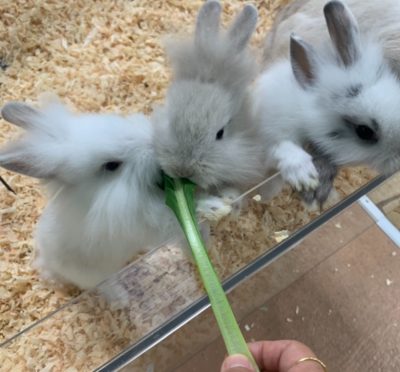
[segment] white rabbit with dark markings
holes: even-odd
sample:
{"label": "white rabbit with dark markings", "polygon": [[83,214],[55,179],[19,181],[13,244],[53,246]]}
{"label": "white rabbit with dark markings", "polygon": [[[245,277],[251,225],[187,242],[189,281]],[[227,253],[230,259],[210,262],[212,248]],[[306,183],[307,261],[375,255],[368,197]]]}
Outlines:
{"label": "white rabbit with dark markings", "polygon": [[334,170],[338,166],[353,164],[365,164],[370,165],[383,172],[390,173],[400,168],[400,85],[396,75],[385,60],[381,45],[370,35],[360,33],[355,19],[350,10],[340,1],[331,1],[323,8],[328,30],[332,43],[324,43],[318,50],[297,35],[290,36],[290,60],[279,60],[265,71],[258,81],[254,96],[256,112],[264,130],[265,141],[269,154],[267,158],[270,167],[280,170],[284,179],[298,190],[317,191],[316,198],[323,202],[332,180],[332,172],[328,172],[322,186],[326,190],[319,190],[320,184],[319,175],[310,153],[305,150],[306,145],[311,145],[314,154],[321,155],[325,159],[322,163]]}
{"label": "white rabbit with dark markings", "polygon": [[[162,181],[159,164],[156,159],[152,142],[153,129],[150,121],[144,115],[136,114],[125,118],[114,114],[75,114],[69,111],[60,103],[52,103],[40,111],[22,103],[14,102],[5,105],[2,110],[3,119],[26,130],[24,136],[0,150],[0,167],[43,180],[49,195],[49,201],[39,220],[35,237],[37,248],[36,265],[46,277],[63,282],[70,282],[82,288],[90,288],[120,269],[139,252],[155,247],[180,233],[180,229],[173,214],[165,204],[165,195],[158,185]],[[225,204],[219,198],[203,196],[199,203],[199,213],[204,215]]]}
{"label": "white rabbit with dark markings", "polygon": [[257,11],[252,5],[246,5],[233,22],[227,32],[220,30],[220,20],[221,6],[218,1],[207,1],[199,11],[194,36],[188,40],[173,39],[168,42],[166,50],[173,68],[174,78],[168,90],[165,106],[159,109],[154,116],[155,128],[155,150],[162,169],[171,176],[188,178],[206,190],[216,189],[223,195],[230,194],[235,196],[235,189],[243,190],[264,178],[263,156],[264,149],[260,140],[259,126],[254,125],[251,111],[249,90],[251,84],[257,73],[257,65],[254,58],[248,49],[248,42],[255,28],[257,17]]}

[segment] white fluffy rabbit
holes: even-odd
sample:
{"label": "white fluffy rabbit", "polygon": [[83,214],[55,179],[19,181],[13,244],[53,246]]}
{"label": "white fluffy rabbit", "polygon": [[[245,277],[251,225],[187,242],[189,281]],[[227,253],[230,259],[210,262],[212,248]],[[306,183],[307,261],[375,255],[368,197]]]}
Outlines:
{"label": "white fluffy rabbit", "polygon": [[[310,198],[315,198],[322,203],[327,196],[337,166],[353,164],[368,164],[385,173],[392,172],[400,168],[400,85],[396,75],[385,58],[380,42],[372,35],[360,32],[356,20],[348,8],[341,1],[331,1],[324,6],[325,19],[331,41],[320,44],[318,50],[298,36],[293,34],[290,38],[290,59],[279,60],[265,71],[258,81],[254,95],[255,109],[263,128],[266,146],[269,152],[267,159],[269,167],[280,170],[283,178],[298,190],[313,190]],[[321,161],[319,169],[324,171],[319,174],[313,161],[313,154]],[[302,17],[298,17],[299,25],[302,21]],[[307,152],[306,146],[310,146],[311,150]]]}
{"label": "white fluffy rabbit", "polygon": [[51,277],[73,283],[83,288],[92,287],[120,268],[139,251],[159,244],[176,232],[175,218],[165,206],[163,192],[156,186],[160,179],[160,171],[154,156],[152,144],[152,127],[146,117],[140,114],[125,118],[116,115],[102,114],[73,114],[60,104],[53,103],[45,109],[40,111],[22,103],[7,103],[1,111],[4,119],[25,129],[25,136],[0,151],[0,165],[7,169],[44,180],[50,200],[39,221],[36,233],[36,240],[38,248],[37,265]]}
{"label": "white fluffy rabbit", "polygon": [[[82,288],[90,288],[121,268],[138,252],[150,249],[179,234],[180,230],[175,218],[164,202],[164,193],[157,184],[161,181],[160,168],[156,160],[152,143],[153,128],[150,122],[144,115],[138,114],[126,117],[110,114],[75,114],[69,111],[60,103],[52,103],[40,111],[22,103],[14,102],[6,104],[2,110],[2,118],[25,129],[23,137],[0,150],[0,165],[4,168],[43,180],[49,195],[49,201],[38,223],[36,234],[37,255],[36,264],[46,277],[65,282],[70,282]],[[217,198],[203,198],[199,205],[204,211],[214,213],[216,208],[225,205]]]}
{"label": "white fluffy rabbit", "polygon": [[260,139],[259,127],[254,124],[251,114],[249,88],[257,73],[257,65],[254,58],[248,49],[248,42],[255,28],[258,12],[252,5],[246,5],[233,22],[227,32],[220,30],[220,20],[221,6],[218,1],[207,1],[199,10],[194,36],[183,40],[171,39],[167,45],[167,51],[173,68],[174,78],[168,90],[165,107],[159,109],[154,116],[155,130],[155,150],[162,169],[171,176],[188,178],[206,190],[216,189],[224,195],[226,190],[235,194],[234,188],[242,190],[264,178],[263,167],[264,149]]}

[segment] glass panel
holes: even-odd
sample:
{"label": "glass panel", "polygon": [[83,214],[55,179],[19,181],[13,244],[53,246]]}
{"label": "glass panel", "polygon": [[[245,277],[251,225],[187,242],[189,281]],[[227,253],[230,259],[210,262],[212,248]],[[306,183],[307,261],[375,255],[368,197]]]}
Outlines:
{"label": "glass panel", "polygon": [[369,195],[370,198],[375,204],[394,225],[399,229],[400,227],[400,194],[399,190],[400,178],[400,173],[396,173],[385,182],[382,186],[377,189],[372,191]]}
{"label": "glass panel", "polygon": [[[63,369],[71,365],[80,370],[92,369],[100,366],[119,354],[115,362],[119,365],[126,360],[136,356],[196,315],[207,306],[196,271],[186,252],[182,242],[170,242],[143,256],[93,290],[82,294],[55,311],[4,342],[1,350],[4,366],[16,366],[21,369],[36,366],[53,366],[57,369]],[[230,278],[226,285],[230,288],[291,247],[310,231],[319,225],[343,207],[333,208],[321,215],[319,211],[307,211],[294,193],[286,189],[281,195],[266,203],[255,196],[245,204],[241,199],[242,208],[238,216],[229,216],[211,228],[209,247],[210,256],[221,278]],[[299,232],[299,228],[304,226],[314,218],[313,223]],[[365,191],[361,190],[357,195],[353,195],[352,201]],[[253,191],[252,195],[262,192],[259,188]],[[379,183],[382,179],[377,179],[369,187]]]}
{"label": "glass panel", "polygon": [[[229,298],[246,340],[293,338],[307,343],[330,366],[336,366],[331,370],[339,370],[342,362],[338,357],[342,352],[344,360],[353,360],[353,367],[357,366],[361,359],[365,368],[365,361],[375,359],[375,348],[384,354],[375,364],[381,365],[388,350],[396,339],[397,328],[390,329],[391,321],[398,321],[396,298],[385,307],[375,302],[379,299],[391,297],[393,293],[389,288],[392,284],[385,283],[385,278],[396,278],[395,274],[389,272],[399,265],[394,258],[396,248],[359,203],[355,203],[308,235],[293,249],[269,265],[265,266],[252,276],[244,279],[229,293]],[[218,371],[226,352],[211,310],[207,309],[161,342],[130,363],[120,363],[123,371],[155,371],[159,372]],[[365,342],[360,352],[360,340],[369,335],[372,346],[367,358],[348,358],[355,354],[343,352],[352,344],[358,352],[358,356],[365,354]],[[381,321],[383,313],[391,316],[385,324]],[[375,324],[381,324],[381,329],[367,324],[373,318]],[[394,364],[393,360],[387,360],[388,371]],[[384,344],[377,347],[377,338]],[[377,313],[375,317],[368,317],[371,313]],[[385,346],[386,335],[391,334],[388,339]],[[358,370],[347,367],[346,371]],[[376,268],[379,263],[386,266]],[[366,371],[374,369],[362,368]]]}

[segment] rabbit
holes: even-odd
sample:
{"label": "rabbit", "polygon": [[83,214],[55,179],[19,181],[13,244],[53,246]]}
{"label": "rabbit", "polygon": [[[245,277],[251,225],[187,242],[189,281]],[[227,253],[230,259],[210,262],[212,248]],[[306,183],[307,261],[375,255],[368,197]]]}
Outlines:
{"label": "rabbit", "polygon": [[[315,199],[320,203],[324,202],[329,192],[338,167],[345,165],[364,164],[374,167],[379,171],[388,174],[400,168],[400,126],[397,121],[400,116],[400,85],[396,74],[385,57],[380,42],[371,35],[360,32],[356,19],[346,5],[339,1],[329,1],[323,9],[331,42],[323,44],[317,49],[294,33],[290,37],[290,59],[279,59],[262,73],[257,81],[253,96],[254,114],[263,130],[264,141],[268,150],[266,161],[267,168],[277,168],[281,173],[283,178],[297,190],[306,194],[306,200]],[[318,171],[312,156],[319,158]],[[306,151],[305,146],[311,146],[312,154]]]}
{"label": "rabbit", "polygon": [[248,43],[256,25],[258,14],[256,8],[251,5],[246,5],[229,27],[227,33],[220,29],[221,4],[217,1],[206,1],[198,13],[194,36],[188,39],[171,39],[166,42],[166,51],[172,66],[174,77],[167,91],[165,105],[157,109],[152,118],[155,127],[154,136],[155,151],[161,167],[171,177],[185,177],[191,180],[204,190],[217,190],[221,195],[233,200],[242,191],[264,179],[264,164],[265,150],[260,138],[259,126],[253,125],[250,100],[250,87],[258,72],[258,65],[253,55],[249,52]]}
{"label": "rabbit", "polygon": [[[139,251],[148,250],[174,237],[180,237],[180,228],[172,212],[165,204],[164,192],[158,185],[162,182],[160,168],[155,156],[152,140],[153,128],[148,118],[140,113],[125,117],[113,114],[74,114],[59,102],[53,102],[43,109],[37,109],[21,102],[10,102],[3,107],[1,113],[5,120],[24,129],[26,133],[19,139],[0,150],[0,166],[12,171],[40,179],[44,182],[49,201],[38,222],[35,238],[38,251],[34,263],[48,279],[74,284],[83,289],[91,288],[121,268]],[[219,198],[203,196],[198,207],[198,214],[216,213],[217,208],[226,206]]]}
{"label": "rabbit", "polygon": [[[325,43],[329,40],[329,36],[324,17],[322,15],[322,9],[328,0],[293,0],[279,12],[273,26],[267,36],[264,51],[264,63],[269,66],[281,58],[287,58],[289,55],[289,45],[288,41],[291,33],[295,33],[300,36],[309,43],[316,46]],[[400,40],[398,36],[400,32],[400,25],[398,21],[400,17],[400,2],[397,0],[347,0],[341,2],[349,7],[357,20],[359,28],[361,34],[373,34],[376,41],[382,45],[384,56],[396,73],[400,75]]]}

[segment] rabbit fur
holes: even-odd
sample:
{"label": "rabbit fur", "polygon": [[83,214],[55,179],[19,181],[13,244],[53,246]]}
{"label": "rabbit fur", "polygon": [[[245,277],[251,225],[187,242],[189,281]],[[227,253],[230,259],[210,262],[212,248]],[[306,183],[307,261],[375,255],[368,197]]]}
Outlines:
{"label": "rabbit fur", "polygon": [[[329,42],[329,35],[322,12],[323,7],[327,4],[327,0],[293,0],[279,12],[272,28],[268,34],[266,40],[264,52],[264,60],[267,65],[271,65],[279,59],[289,57],[289,45],[288,41],[292,32],[299,35],[310,44],[317,47]],[[400,40],[398,36],[400,32],[400,25],[398,21],[400,18],[400,2],[397,0],[344,0],[341,2],[349,7],[357,20],[358,26],[361,34],[370,34],[382,47],[384,55],[396,73],[400,75]]]}
{"label": "rabbit fur", "polygon": [[[296,34],[290,35],[290,57],[279,60],[264,71],[258,80],[254,95],[255,113],[263,129],[267,151],[267,166],[280,170],[283,178],[299,191],[317,191],[319,186],[321,175],[317,170],[311,154],[305,150],[305,146],[311,145],[314,153],[320,160],[320,168],[324,166],[330,168],[322,176],[325,189],[336,172],[336,166],[356,164],[367,164],[387,174],[400,168],[400,127],[397,122],[400,115],[400,86],[397,76],[386,59],[380,42],[372,35],[360,32],[356,19],[346,5],[339,1],[331,1],[324,6],[326,25],[331,41],[323,44],[316,48]],[[322,202],[329,192],[319,190],[316,195]],[[301,26],[301,17],[297,20]],[[279,24],[275,28],[279,32]],[[271,53],[275,52],[272,46]]]}
{"label": "rabbit fur", "polygon": [[155,152],[163,170],[172,177],[187,177],[205,190],[213,189],[222,190],[227,187],[243,190],[264,178],[264,149],[260,139],[259,127],[254,124],[251,109],[250,86],[257,74],[258,68],[254,56],[249,52],[248,42],[255,28],[257,17],[257,11],[252,5],[246,5],[232,23],[227,31],[220,30],[220,20],[221,6],[219,1],[206,1],[199,11],[194,36],[188,39],[171,38],[166,44],[166,50],[172,66],[174,77],[167,91],[166,104],[158,109],[153,116],[155,127]]}
{"label": "rabbit fur", "polygon": [[[126,117],[113,114],[74,114],[59,102],[53,102],[43,109],[39,110],[21,102],[10,102],[2,108],[2,117],[9,122],[25,129],[24,136],[0,150],[0,166],[12,171],[41,179],[45,186],[49,200],[38,222],[35,238],[37,249],[35,264],[46,278],[72,283],[82,288],[91,288],[121,268],[138,252],[151,249],[174,237],[181,237],[180,229],[170,209],[166,207],[164,193],[157,185],[161,180],[160,168],[156,159],[152,142],[153,128],[148,118],[139,113]],[[214,214],[219,207],[227,208],[227,204],[218,197],[203,195],[198,205],[198,213],[202,216]]]}

